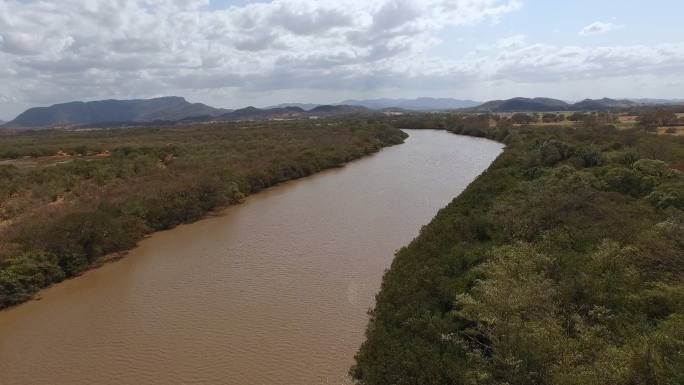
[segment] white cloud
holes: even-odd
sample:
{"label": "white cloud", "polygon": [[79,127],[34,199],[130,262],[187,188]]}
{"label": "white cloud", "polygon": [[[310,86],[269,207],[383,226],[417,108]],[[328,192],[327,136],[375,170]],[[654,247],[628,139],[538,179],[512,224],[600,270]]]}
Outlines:
{"label": "white cloud", "polygon": [[602,22],[598,21],[590,24],[584,27],[579,33],[582,36],[587,36],[603,34],[614,31],[618,29],[622,28],[622,26],[609,22]]}

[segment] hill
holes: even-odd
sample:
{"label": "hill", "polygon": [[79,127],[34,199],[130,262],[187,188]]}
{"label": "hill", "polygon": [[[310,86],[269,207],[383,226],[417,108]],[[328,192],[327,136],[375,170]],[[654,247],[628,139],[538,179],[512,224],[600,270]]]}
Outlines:
{"label": "hill", "polygon": [[373,112],[369,108],[361,106],[343,104],[339,105],[321,105],[314,108],[308,112],[317,116],[331,116],[347,114],[369,113]]}
{"label": "hill", "polygon": [[283,119],[325,117],[360,114],[373,114],[377,112],[364,107],[344,105],[318,105],[308,111],[298,106],[276,107],[272,108],[260,109],[252,106],[230,112],[210,119],[210,120],[221,121],[258,120],[273,119]]}
{"label": "hill", "polygon": [[159,120],[173,121],[195,116],[217,116],[228,112],[228,110],[214,108],[200,103],[190,103],[181,97],[163,97],[151,99],[121,100],[107,100],[87,102],[73,102],[53,105],[49,107],[37,107],[29,109],[7,124],[8,126],[21,128],[42,127],[61,125],[74,125],[91,124],[101,122],[143,122]]}
{"label": "hill", "polygon": [[577,103],[573,105],[574,109],[579,110],[604,110],[618,108],[627,108],[636,106],[638,103],[632,101],[626,100],[617,100],[606,98],[601,99],[586,99]]}
{"label": "hill", "polygon": [[265,109],[261,109],[251,106],[245,108],[239,109],[216,117],[212,120],[223,121],[256,120],[260,120],[278,118],[291,118],[304,116],[307,112],[305,110],[299,107],[280,107]]}
{"label": "hill", "polygon": [[282,103],[276,105],[265,107],[263,108],[266,109],[282,108],[291,107],[298,107],[304,110],[310,110],[318,106],[319,106],[319,104],[311,103]]}
{"label": "hill", "polygon": [[487,102],[474,108],[478,110],[494,112],[540,112],[566,110],[570,109],[570,105],[563,101],[555,99],[545,98],[527,98],[519,97],[505,100],[496,100]]}

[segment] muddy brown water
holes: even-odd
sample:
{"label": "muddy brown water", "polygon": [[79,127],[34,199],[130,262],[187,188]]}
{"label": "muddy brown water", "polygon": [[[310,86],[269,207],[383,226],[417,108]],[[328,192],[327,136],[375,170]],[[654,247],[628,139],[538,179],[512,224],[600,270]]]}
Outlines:
{"label": "muddy brown water", "polygon": [[296,385],[349,383],[346,374],[363,339],[368,309],[372,307],[384,270],[390,266],[395,251],[408,243],[431,218],[489,165],[501,151],[502,145],[491,141],[454,135],[441,131],[407,131],[410,135],[406,143],[335,169],[266,190],[205,220],[155,234],[141,242],[127,257],[40,292],[41,298],[0,313],[0,385],[182,384]]}

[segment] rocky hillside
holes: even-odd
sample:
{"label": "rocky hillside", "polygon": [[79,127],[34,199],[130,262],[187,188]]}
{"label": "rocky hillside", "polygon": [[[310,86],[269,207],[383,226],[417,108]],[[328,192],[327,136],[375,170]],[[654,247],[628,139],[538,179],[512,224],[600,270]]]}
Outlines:
{"label": "rocky hillside", "polygon": [[103,122],[145,122],[159,120],[173,121],[200,116],[216,116],[230,112],[227,110],[214,108],[200,103],[191,103],[180,97],[163,97],[151,99],[125,100],[107,100],[87,102],[73,102],[53,105],[49,107],[37,107],[29,109],[7,124],[11,127],[26,128],[33,128],[63,125],[76,125],[91,124]]}

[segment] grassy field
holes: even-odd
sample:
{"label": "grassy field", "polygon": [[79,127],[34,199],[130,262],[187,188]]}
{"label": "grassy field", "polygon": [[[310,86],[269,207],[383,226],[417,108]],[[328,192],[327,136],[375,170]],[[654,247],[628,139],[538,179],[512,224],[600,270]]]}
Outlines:
{"label": "grassy field", "polygon": [[132,248],[145,234],[196,220],[215,208],[238,202],[245,196],[280,182],[309,175],[323,169],[340,166],[349,161],[377,151],[382,147],[401,143],[406,134],[383,123],[348,120],[335,122],[272,122],[102,130],[82,132],[62,131],[41,131],[3,136],[0,142],[0,308],[28,300],[38,289],[87,269],[103,255]]}

